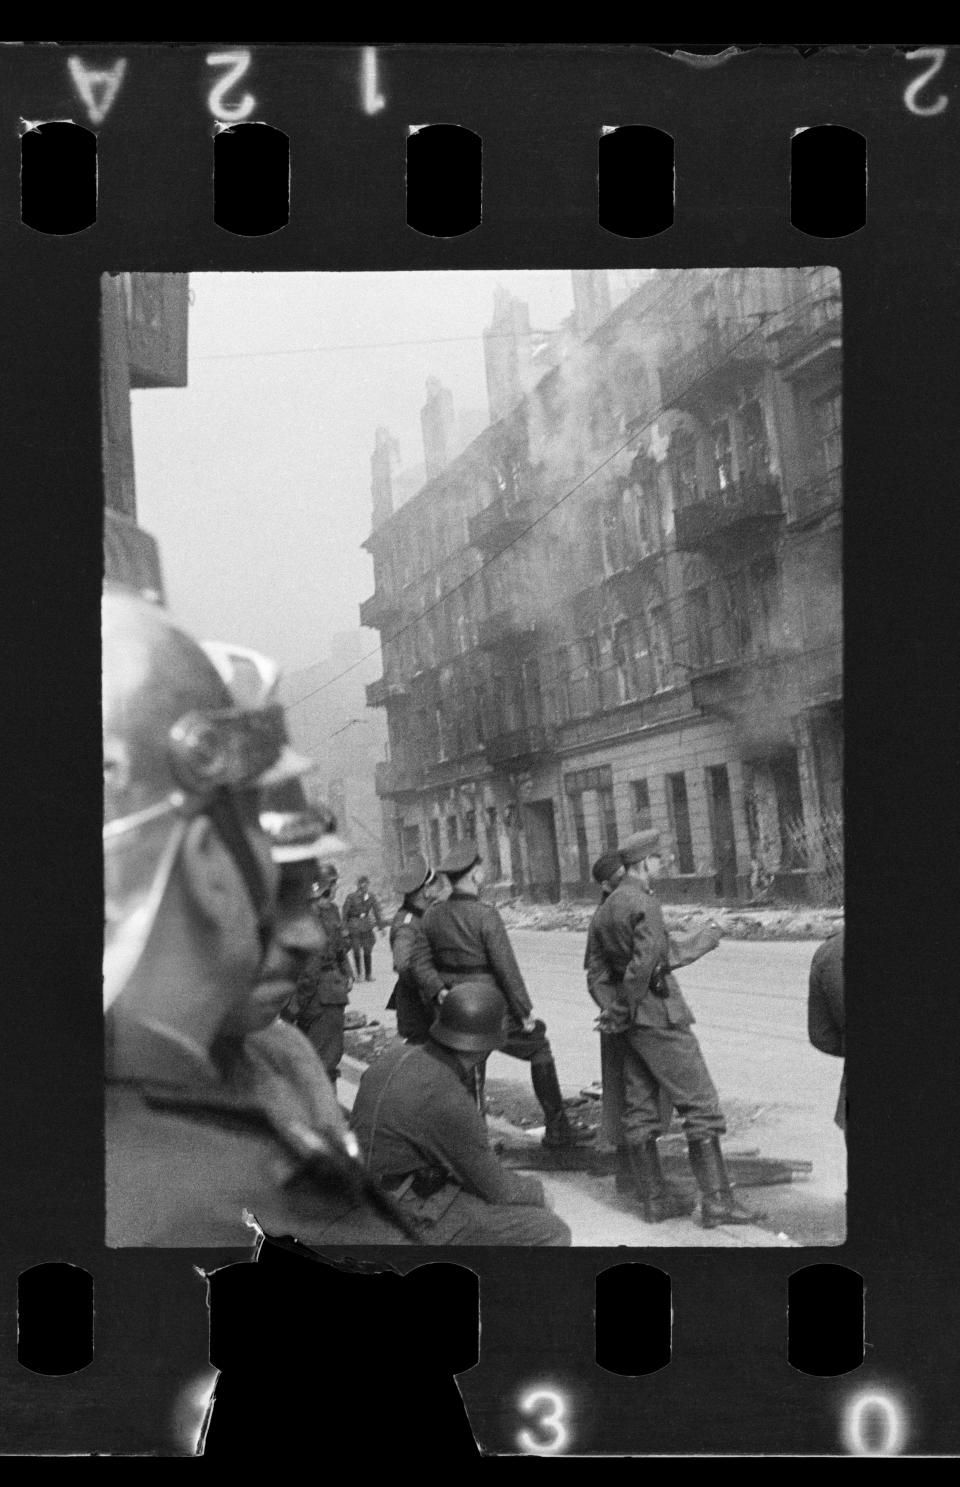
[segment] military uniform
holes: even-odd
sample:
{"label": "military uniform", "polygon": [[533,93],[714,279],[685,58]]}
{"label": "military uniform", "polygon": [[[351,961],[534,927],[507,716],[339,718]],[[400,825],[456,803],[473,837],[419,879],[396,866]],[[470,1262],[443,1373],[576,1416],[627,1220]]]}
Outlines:
{"label": "military uniform", "polygon": [[[113,1247],[250,1248],[255,1234],[243,1216],[250,1213],[267,1234],[293,1236],[310,1245],[391,1245],[411,1243],[405,1233],[352,1197],[302,1182],[286,1185],[292,1167],[283,1134],[319,1131],[346,1132],[342,1113],[309,1045],[294,1029],[280,1020],[234,1047],[227,1074],[196,1048],[157,1031],[141,1030],[138,1041],[127,1041],[107,1086],[106,1141],[107,1245]],[[190,1108],[209,1101],[210,1111],[192,1114],[165,1107],[175,1099]]]}
{"label": "military uniform", "polygon": [[[608,1144],[619,1146],[622,1141],[623,1089],[623,1041],[621,1035],[600,1031],[602,1103],[602,1137]],[[587,931],[584,961],[588,991],[602,1012],[616,1000],[607,980],[594,926],[596,918],[596,911]],[[599,907],[610,897],[610,890],[603,888]]]}
{"label": "military uniform", "polygon": [[326,938],[325,948],[310,957],[298,980],[294,1005],[296,1026],[305,1034],[317,1053],[331,1082],[336,1083],[344,1046],[344,1009],[348,1001],[352,975],[348,951],[338,907],[329,896],[323,896],[315,902],[314,908]]}
{"label": "military uniform", "polygon": [[507,1172],[489,1148],[484,1122],[454,1053],[432,1041],[422,1045],[397,1043],[380,1056],[362,1076],[350,1119],[366,1164],[419,1227],[424,1244],[558,1246],[570,1244],[570,1232],[565,1224],[544,1206],[543,1188],[537,1179]]}
{"label": "military uniform", "polygon": [[[719,1136],[725,1131],[719,1100],[695,1035],[689,1030],[695,1019],[670,971],[671,949],[658,902],[636,879],[626,878],[597,910],[592,925],[592,993],[599,1004],[622,1008],[627,1025],[622,1035],[624,1091],[623,1129],[631,1146],[664,1133],[660,1091],[665,1091],[680,1114],[689,1139]],[[659,994],[650,985],[656,971]]]}
{"label": "military uniform", "polygon": [[363,975],[367,981],[372,980],[372,953],[375,942],[374,924],[378,929],[386,928],[377,899],[366,889],[358,887],[345,898],[343,908],[343,924],[352,947],[357,978]]}
{"label": "military uniform", "polygon": [[422,946],[422,922],[424,911],[406,900],[394,917],[389,934],[394,968],[398,979],[387,1008],[396,1010],[398,1034],[409,1042],[424,1042],[435,1017],[437,1000],[446,983],[432,965]]}
{"label": "military uniform", "polygon": [[[844,934],[842,930],[818,948],[812,960],[809,978],[808,1031],[811,1044],[824,1053],[842,1058],[845,1054],[845,1022],[843,966]],[[835,1117],[836,1124],[845,1131],[846,1125],[846,1091],[845,1070],[842,1076]]]}

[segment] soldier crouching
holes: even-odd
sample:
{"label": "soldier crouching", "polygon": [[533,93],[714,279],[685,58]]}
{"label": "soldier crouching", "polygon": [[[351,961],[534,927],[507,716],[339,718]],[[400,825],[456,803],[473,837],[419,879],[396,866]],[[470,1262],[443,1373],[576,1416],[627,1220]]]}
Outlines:
{"label": "soldier crouching", "polygon": [[505,1006],[497,989],[474,982],[462,982],[445,996],[425,1044],[399,1043],[378,1058],[362,1075],[351,1120],[365,1163],[416,1226],[423,1244],[473,1246],[567,1246],[572,1242],[569,1227],[545,1206],[544,1190],[538,1179],[509,1173],[490,1149],[483,1118],[478,1107],[479,1071],[490,1052],[503,1046]]}

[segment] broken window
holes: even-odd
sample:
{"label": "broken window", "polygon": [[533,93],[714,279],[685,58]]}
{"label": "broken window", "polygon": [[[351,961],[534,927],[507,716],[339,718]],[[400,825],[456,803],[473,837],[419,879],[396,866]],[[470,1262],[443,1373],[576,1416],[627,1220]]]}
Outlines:
{"label": "broken window", "polygon": [[776,561],[773,557],[765,557],[755,561],[750,567],[750,580],[755,597],[754,612],[756,621],[755,628],[755,640],[764,648],[771,648],[776,642],[779,630],[780,602],[779,576]]}
{"label": "broken window", "polygon": [[614,793],[612,788],[602,788],[597,791],[597,800],[600,832],[601,852],[611,852],[616,850],[618,845],[618,835]]}
{"label": "broken window", "polygon": [[540,666],[537,658],[533,657],[523,663],[523,685],[526,719],[528,726],[537,726],[543,722],[543,701],[540,678]]}
{"label": "broken window", "polygon": [[635,832],[651,829],[653,824],[651,803],[647,779],[639,779],[631,782],[631,788],[633,811],[633,821],[632,828]]}
{"label": "broken window", "polygon": [[690,591],[688,595],[688,605],[690,645],[690,663],[692,667],[699,668],[711,665],[713,661],[713,650],[709,596],[707,588],[703,586]]}
{"label": "broken window", "polygon": [[732,435],[729,421],[724,418],[714,423],[711,428],[714,464],[719,488],[722,496],[734,484]]}
{"label": "broken window", "polygon": [[815,402],[813,408],[819,448],[820,463],[824,474],[830,474],[842,465],[842,401],[840,392],[838,388]]}
{"label": "broken window", "polygon": [[739,572],[728,575],[726,584],[729,598],[729,621],[730,641],[734,655],[746,654],[751,650],[754,638],[753,633],[750,592],[744,574]]}
{"label": "broken window", "polygon": [[568,695],[570,712],[573,717],[588,715],[598,707],[599,647],[596,637],[590,636],[577,642],[569,648]]}
{"label": "broken window", "polygon": [[616,700],[622,703],[637,697],[638,683],[633,631],[631,621],[623,620],[615,627],[613,641],[613,661],[617,692]]}
{"label": "broken window", "polygon": [[655,690],[660,692],[673,686],[673,663],[671,637],[664,605],[659,604],[651,607],[649,611],[649,633],[654,676]]}
{"label": "broken window", "polygon": [[671,441],[671,461],[674,479],[677,506],[682,508],[701,500],[697,470],[696,441],[690,430],[683,428],[676,431]]}
{"label": "broken window", "polygon": [[677,871],[681,874],[692,874],[695,869],[689,808],[685,776],[683,772],[666,775],[668,805],[672,830],[677,849]]}

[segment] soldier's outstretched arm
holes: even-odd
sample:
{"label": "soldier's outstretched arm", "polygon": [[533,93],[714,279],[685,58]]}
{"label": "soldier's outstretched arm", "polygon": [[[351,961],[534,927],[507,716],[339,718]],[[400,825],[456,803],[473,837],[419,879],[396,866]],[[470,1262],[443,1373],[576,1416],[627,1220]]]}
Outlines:
{"label": "soldier's outstretched arm", "polygon": [[516,1016],[526,1022],[532,1010],[532,1003],[505,927],[498,913],[494,910],[484,916],[481,927],[481,934],[489,966],[501,992]]}
{"label": "soldier's outstretched arm", "polygon": [[707,927],[688,933],[673,933],[668,936],[669,954],[668,959],[670,969],[677,969],[692,963],[718,947],[721,937],[719,931],[712,928]]}

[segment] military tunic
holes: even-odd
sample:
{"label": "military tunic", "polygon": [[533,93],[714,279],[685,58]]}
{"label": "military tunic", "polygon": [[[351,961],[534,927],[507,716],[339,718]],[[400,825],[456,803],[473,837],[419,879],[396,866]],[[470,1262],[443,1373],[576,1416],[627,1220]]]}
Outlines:
{"label": "military tunic", "polygon": [[415,969],[421,978],[431,966],[447,987],[469,980],[495,985],[504,998],[508,1036],[500,1052],[533,1064],[552,1063],[552,1053],[543,1022],[538,1021],[532,1030],[524,1031],[523,1024],[530,1016],[532,1004],[502,919],[495,907],[471,895],[454,890],[446,900],[430,905],[422,920],[423,939],[415,957]]}
{"label": "military tunic", "polygon": [[294,1004],[294,1023],[307,1037],[319,1056],[331,1081],[337,1081],[344,1044],[344,1009],[348,1001],[352,975],[348,950],[338,907],[328,896],[315,902],[314,909],[326,940],[324,949],[310,956],[298,979]]}
{"label": "military tunic", "polygon": [[[843,1058],[845,1054],[845,1019],[843,965],[844,933],[840,932],[832,936],[819,947],[812,960],[809,978],[808,1019],[808,1033],[811,1044],[824,1053]],[[841,1129],[846,1129],[846,1086],[844,1069],[834,1120]]]}
{"label": "military tunic", "polygon": [[489,1148],[485,1126],[455,1054],[431,1041],[423,1045],[398,1043],[378,1057],[362,1076],[350,1120],[369,1170],[391,1190],[421,1229],[425,1244],[568,1246],[571,1234],[566,1225],[544,1206],[543,1188],[537,1179],[507,1172]]}
{"label": "military tunic", "polygon": [[425,1042],[436,1015],[437,998],[445,988],[444,980],[431,964],[421,945],[423,911],[406,902],[395,915],[390,928],[389,937],[395,973],[399,976],[387,1009],[396,1009],[398,1034],[408,1041]]}
{"label": "military tunic", "polygon": [[250,1129],[229,1119],[203,1118],[156,1108],[148,1102],[151,1094],[221,1101],[233,1096],[242,1107],[260,1108],[280,1130],[292,1125],[344,1134],[345,1123],[332,1090],[310,1045],[294,1028],[279,1020],[238,1044],[227,1075],[201,1053],[156,1031],[145,1030],[138,1044],[127,1045],[122,1064],[106,1085],[106,1242],[109,1247],[251,1248],[257,1233],[244,1216],[252,1215],[264,1232],[278,1236],[291,1235],[310,1245],[406,1245],[410,1239],[386,1220],[347,1197],[299,1185],[293,1191],[283,1184],[289,1161],[283,1145],[266,1129]]}
{"label": "military tunic", "polygon": [[[623,1039],[618,1035],[601,1031],[600,1037],[602,1101],[602,1134],[605,1141],[612,1145],[620,1145],[623,1139],[622,1125],[623,1109]],[[589,993],[602,1012],[613,1003],[614,992],[605,975],[605,968],[599,956],[599,949],[595,931],[596,911],[587,931],[584,965]],[[603,889],[600,901],[601,906],[609,896],[610,890]]]}
{"label": "military tunic", "polygon": [[[619,1006],[628,1020],[627,1031],[617,1035],[622,1042],[624,1103],[622,1127],[629,1144],[638,1144],[666,1130],[666,1096],[681,1116],[687,1136],[694,1139],[724,1134],[725,1128],[717,1094],[695,1035],[690,1030],[694,1017],[668,967],[679,960],[697,958],[692,952],[682,957],[671,945],[657,901],[636,879],[627,877],[596,910],[588,940],[588,986],[600,1006]],[[650,986],[655,974],[661,995]]]}

